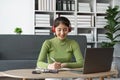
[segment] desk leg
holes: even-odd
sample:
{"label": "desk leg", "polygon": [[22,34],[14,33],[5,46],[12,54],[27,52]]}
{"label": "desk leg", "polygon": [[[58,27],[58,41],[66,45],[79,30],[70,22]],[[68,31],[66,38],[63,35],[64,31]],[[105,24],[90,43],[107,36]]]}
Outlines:
{"label": "desk leg", "polygon": [[104,80],[104,77],[100,77],[99,80]]}
{"label": "desk leg", "polygon": [[90,80],[92,80],[92,78],[87,79]]}
{"label": "desk leg", "polygon": [[26,80],[26,78],[21,79],[24,80]]}
{"label": "desk leg", "polygon": [[110,79],[110,76],[107,76],[108,79]]}
{"label": "desk leg", "polygon": [[85,80],[92,80],[92,78],[88,78]]}

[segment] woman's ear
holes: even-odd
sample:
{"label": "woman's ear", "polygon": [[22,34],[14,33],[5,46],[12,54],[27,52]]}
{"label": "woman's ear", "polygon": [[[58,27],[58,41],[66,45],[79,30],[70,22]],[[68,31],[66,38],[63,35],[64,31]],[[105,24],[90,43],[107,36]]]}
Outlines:
{"label": "woman's ear", "polygon": [[52,32],[55,33],[55,28],[56,27],[52,26]]}
{"label": "woman's ear", "polygon": [[73,27],[69,26],[69,32],[71,32],[72,28]]}

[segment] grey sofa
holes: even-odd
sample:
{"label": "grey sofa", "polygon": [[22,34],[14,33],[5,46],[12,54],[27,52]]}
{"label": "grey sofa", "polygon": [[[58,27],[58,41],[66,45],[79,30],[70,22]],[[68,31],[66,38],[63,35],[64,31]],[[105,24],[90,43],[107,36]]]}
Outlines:
{"label": "grey sofa", "polygon": [[[36,67],[36,63],[40,50],[41,47],[43,42],[47,39],[54,37],[53,35],[0,35],[0,71],[3,71],[13,69],[17,69],[30,68],[34,68]],[[81,47],[81,50],[84,56],[84,52],[87,46],[87,41],[85,36],[75,35],[73,36],[67,36],[70,38],[74,39],[78,42]]]}

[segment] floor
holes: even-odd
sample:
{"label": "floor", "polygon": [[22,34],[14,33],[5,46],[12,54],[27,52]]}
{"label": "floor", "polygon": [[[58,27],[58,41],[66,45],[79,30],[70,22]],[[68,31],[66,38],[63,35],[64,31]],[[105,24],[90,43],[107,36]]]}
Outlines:
{"label": "floor", "polygon": [[3,77],[1,78],[0,79],[1,80],[22,80],[20,79],[9,78]]}
{"label": "floor", "polygon": [[[12,78],[4,77],[0,77],[0,80],[21,80],[23,79]],[[29,80],[39,80],[37,79],[26,79]],[[45,80],[43,79],[38,79],[41,80]]]}
{"label": "floor", "polygon": [[[21,80],[23,79],[19,79],[15,78],[17,79],[13,78],[1,77],[0,76],[0,80]],[[104,79],[107,80],[120,80],[120,78],[112,78],[110,79]],[[37,79],[26,79],[29,80],[39,80]],[[92,79],[95,80],[100,80],[98,79]],[[45,80],[43,79],[38,79],[41,80]],[[80,78],[80,80],[81,80],[81,79]],[[82,78],[82,80],[83,80],[83,79]]]}

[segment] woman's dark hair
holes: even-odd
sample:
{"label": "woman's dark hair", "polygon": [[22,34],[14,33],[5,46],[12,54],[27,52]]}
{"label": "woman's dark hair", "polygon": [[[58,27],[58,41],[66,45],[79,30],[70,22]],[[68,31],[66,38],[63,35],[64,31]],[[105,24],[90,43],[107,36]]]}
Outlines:
{"label": "woman's dark hair", "polygon": [[68,18],[64,17],[59,17],[55,19],[54,22],[53,26],[56,27],[61,23],[67,26],[68,27],[70,27],[71,24]]}

